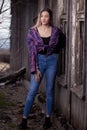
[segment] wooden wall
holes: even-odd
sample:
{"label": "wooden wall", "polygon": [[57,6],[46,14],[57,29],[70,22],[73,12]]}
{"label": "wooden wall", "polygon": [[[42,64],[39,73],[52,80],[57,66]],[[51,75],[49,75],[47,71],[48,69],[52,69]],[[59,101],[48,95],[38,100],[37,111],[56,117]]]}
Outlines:
{"label": "wooden wall", "polygon": [[[63,6],[63,11],[61,8],[60,17],[60,27],[62,27],[62,30],[66,32],[67,44],[66,42],[65,60],[65,64],[63,67],[62,62],[59,67],[60,67],[59,70],[63,70],[63,69],[65,66],[65,71],[60,71],[60,74],[57,76],[55,96],[56,100],[55,103],[58,104],[54,106],[57,107],[59,111],[59,112],[63,113],[66,118],[76,129],[77,130],[86,130],[87,128],[87,113],[86,115],[87,109],[86,103],[87,101],[87,93],[86,89],[87,83],[85,80],[87,80],[86,77],[87,63],[86,61],[87,59],[85,58],[87,54],[86,46],[86,41],[85,37],[87,32],[85,32],[86,20],[85,18],[87,17],[86,13],[87,8],[84,0],[80,1],[82,0],[76,1],[77,0],[68,1],[70,0],[62,1],[60,6],[59,0],[58,1],[59,5],[62,9]],[[61,62],[61,58],[58,60]]]}
{"label": "wooden wall", "polygon": [[37,16],[38,6],[38,0],[37,1],[31,0],[27,1],[29,0],[23,0],[19,2],[16,0],[12,0],[12,7],[11,11],[12,15],[11,28],[11,61],[10,59],[11,64],[11,68],[12,70],[16,70],[23,66],[25,66],[27,69],[26,77],[29,78],[29,71],[30,73],[29,66],[29,55],[27,43],[27,37],[28,29],[32,26],[34,25],[33,19]]}

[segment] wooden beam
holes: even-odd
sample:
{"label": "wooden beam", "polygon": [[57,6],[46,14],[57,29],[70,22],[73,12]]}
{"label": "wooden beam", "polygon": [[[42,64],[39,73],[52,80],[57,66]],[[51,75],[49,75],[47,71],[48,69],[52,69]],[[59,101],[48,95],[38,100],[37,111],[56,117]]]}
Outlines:
{"label": "wooden beam", "polygon": [[4,83],[6,84],[13,83],[17,83],[15,82],[23,78],[24,78],[24,74],[26,73],[26,68],[24,67],[20,69],[19,70],[12,73],[10,73],[4,76],[4,74],[0,79],[0,83]]}

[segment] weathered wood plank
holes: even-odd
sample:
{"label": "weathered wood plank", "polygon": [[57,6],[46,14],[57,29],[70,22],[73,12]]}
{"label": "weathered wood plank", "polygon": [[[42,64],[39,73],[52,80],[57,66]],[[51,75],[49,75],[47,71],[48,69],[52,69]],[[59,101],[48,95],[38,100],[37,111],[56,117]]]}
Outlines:
{"label": "weathered wood plank", "polygon": [[20,79],[23,78],[26,71],[26,68],[24,67],[20,69],[19,70],[14,72],[1,77],[0,79],[0,83],[6,82],[7,83],[11,82],[15,82]]}

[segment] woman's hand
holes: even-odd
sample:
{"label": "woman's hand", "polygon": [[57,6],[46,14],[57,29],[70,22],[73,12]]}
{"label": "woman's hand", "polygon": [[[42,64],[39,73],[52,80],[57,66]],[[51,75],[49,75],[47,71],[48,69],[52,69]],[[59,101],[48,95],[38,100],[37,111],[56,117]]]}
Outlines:
{"label": "woman's hand", "polygon": [[38,68],[35,74],[34,73],[34,78],[36,82],[40,82],[39,81],[41,77],[41,73],[39,69]]}

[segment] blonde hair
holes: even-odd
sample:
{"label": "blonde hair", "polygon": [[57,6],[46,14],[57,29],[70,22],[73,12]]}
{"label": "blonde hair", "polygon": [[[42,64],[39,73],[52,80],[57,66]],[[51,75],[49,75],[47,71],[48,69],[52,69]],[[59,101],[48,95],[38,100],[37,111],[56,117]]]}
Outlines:
{"label": "blonde hair", "polygon": [[40,14],[39,12],[36,23],[34,26],[34,27],[38,27],[41,26]]}
{"label": "blonde hair", "polygon": [[41,26],[41,16],[42,12],[47,11],[49,13],[50,19],[49,23],[52,27],[53,25],[53,15],[52,11],[48,8],[44,8],[43,11],[42,9],[38,15],[38,17],[36,23],[33,27],[34,28]]}

